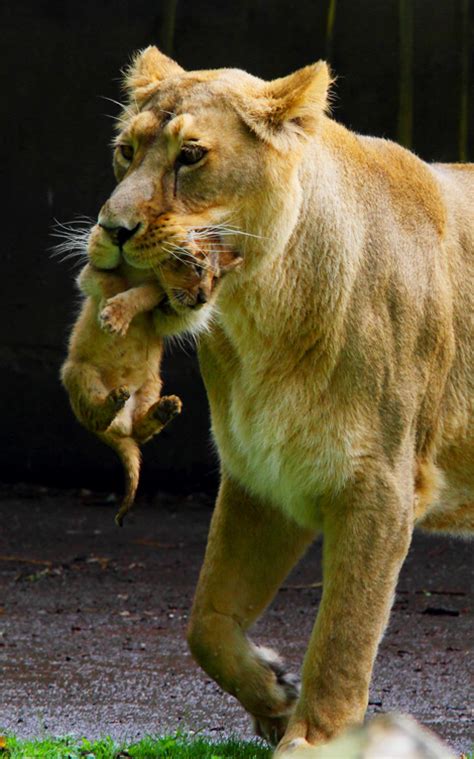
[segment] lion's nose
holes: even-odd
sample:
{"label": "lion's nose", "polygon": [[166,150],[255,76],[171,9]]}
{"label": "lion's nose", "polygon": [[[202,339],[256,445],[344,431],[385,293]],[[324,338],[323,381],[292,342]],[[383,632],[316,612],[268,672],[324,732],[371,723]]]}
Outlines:
{"label": "lion's nose", "polygon": [[130,238],[134,236],[140,227],[140,222],[130,229],[123,226],[109,226],[99,222],[99,226],[107,233],[110,238],[118,247],[122,247]]}

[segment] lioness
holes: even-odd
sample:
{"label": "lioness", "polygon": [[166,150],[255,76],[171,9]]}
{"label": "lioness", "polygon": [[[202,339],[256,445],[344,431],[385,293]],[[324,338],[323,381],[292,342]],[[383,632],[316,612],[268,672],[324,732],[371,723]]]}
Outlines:
{"label": "lioness", "polygon": [[[201,666],[251,713],[258,733],[279,744],[275,757],[311,756],[316,747],[364,717],[373,662],[388,619],[398,575],[415,526],[463,535],[473,528],[474,479],[473,368],[474,167],[427,164],[393,142],[353,134],[326,114],[331,75],[323,61],[269,83],[236,69],[187,72],[152,46],[136,56],[124,79],[128,96],[116,149],[120,183],[102,210],[100,220],[128,237],[121,248],[130,266],[167,260],[169,232],[178,221],[192,229],[211,229],[242,253],[243,265],[223,281],[215,302],[196,312],[154,314],[158,334],[208,327],[200,339],[200,361],[211,407],[213,435],[220,455],[222,479],[189,628],[190,649]],[[301,692],[276,655],[249,642],[246,632],[272,599],[281,582],[320,530],[324,536],[324,593],[303,666]]]}

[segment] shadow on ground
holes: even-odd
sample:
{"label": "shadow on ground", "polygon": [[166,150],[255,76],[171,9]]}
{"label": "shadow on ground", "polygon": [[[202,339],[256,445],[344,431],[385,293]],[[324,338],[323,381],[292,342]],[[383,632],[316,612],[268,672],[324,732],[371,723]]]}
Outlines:
{"label": "shadow on ground", "polygon": [[[248,739],[252,734],[249,722],[239,705],[225,694],[196,667],[186,649],[185,630],[194,588],[203,555],[212,504],[207,496],[183,497],[160,495],[149,502],[142,502],[121,531],[114,524],[115,505],[89,493],[54,492],[25,486],[1,491],[0,584],[0,652],[1,680],[0,727],[21,736],[75,734],[94,738],[106,734],[132,741],[144,735],[186,730],[200,731],[220,738],[232,734]],[[469,657],[472,649],[472,549],[468,543],[445,538],[434,538],[417,535],[403,570],[390,623],[377,660],[369,707],[371,713],[397,709],[410,713],[449,742],[459,752],[469,750],[472,738],[472,712],[469,706]],[[255,641],[275,645],[298,670],[321,596],[320,575],[321,544],[317,541],[283,586],[268,611],[252,632]]]}

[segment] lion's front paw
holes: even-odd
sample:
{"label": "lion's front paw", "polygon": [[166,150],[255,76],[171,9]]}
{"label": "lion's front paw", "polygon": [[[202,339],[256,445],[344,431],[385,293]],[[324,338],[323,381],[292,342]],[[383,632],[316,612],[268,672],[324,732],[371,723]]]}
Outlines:
{"label": "lion's front paw", "polygon": [[277,745],[284,735],[288,725],[290,715],[285,715],[278,717],[257,716],[253,715],[253,721],[254,731],[257,736],[264,739],[273,746]]}
{"label": "lion's front paw", "polygon": [[[283,742],[277,749],[273,755],[273,759],[325,759],[326,755],[323,748],[311,745],[303,738],[296,738],[287,742]],[[330,754],[326,759],[335,759],[336,755]]]}
{"label": "lion's front paw", "polygon": [[[281,739],[273,756],[273,759],[316,759],[320,757],[324,759],[326,739],[305,720],[293,717],[289,726]],[[328,759],[334,759],[340,755],[336,753],[334,756],[330,754]],[[343,757],[347,756],[343,750],[340,756]]]}
{"label": "lion's front paw", "polygon": [[289,672],[283,659],[272,649],[262,646],[255,646],[255,652],[260,661],[272,670],[280,690],[282,705],[281,713],[275,716],[259,715],[252,715],[256,734],[275,746],[280,741],[285,733],[294,706],[298,698],[300,687],[298,676],[293,673]]}
{"label": "lion's front paw", "polygon": [[105,301],[105,304],[101,310],[99,316],[99,322],[102,329],[116,335],[125,336],[128,330],[132,318],[124,300],[118,297],[114,297]]}

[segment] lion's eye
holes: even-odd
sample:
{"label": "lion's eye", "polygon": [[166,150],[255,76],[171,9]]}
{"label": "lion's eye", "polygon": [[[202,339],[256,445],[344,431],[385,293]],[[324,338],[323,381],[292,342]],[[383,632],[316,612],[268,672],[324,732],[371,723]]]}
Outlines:
{"label": "lion's eye", "polygon": [[127,162],[131,162],[133,158],[134,154],[134,150],[131,144],[120,144],[117,146],[121,157]]}
{"label": "lion's eye", "polygon": [[183,145],[177,157],[176,161],[177,165],[184,165],[186,166],[195,164],[199,162],[206,154],[208,152],[206,148],[196,145]]}

